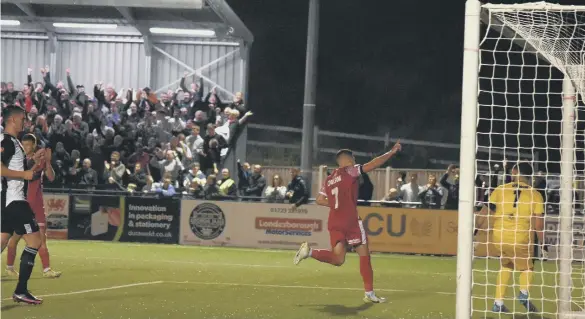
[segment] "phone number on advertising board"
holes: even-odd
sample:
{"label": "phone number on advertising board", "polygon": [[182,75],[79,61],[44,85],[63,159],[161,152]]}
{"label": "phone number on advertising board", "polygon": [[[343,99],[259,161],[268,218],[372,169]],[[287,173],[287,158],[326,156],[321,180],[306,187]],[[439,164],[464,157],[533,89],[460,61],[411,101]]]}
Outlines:
{"label": "phone number on advertising board", "polygon": [[308,210],[304,208],[293,208],[295,209],[289,208],[278,208],[272,207],[274,208],[270,208],[270,212],[273,213],[289,213],[304,214],[308,214]]}

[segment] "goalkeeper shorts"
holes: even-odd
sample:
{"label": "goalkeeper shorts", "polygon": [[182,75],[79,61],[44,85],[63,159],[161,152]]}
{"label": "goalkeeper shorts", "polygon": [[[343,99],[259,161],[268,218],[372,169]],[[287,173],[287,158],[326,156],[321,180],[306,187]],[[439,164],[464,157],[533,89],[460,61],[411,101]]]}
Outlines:
{"label": "goalkeeper shorts", "polygon": [[493,246],[500,257],[500,261],[502,266],[508,267],[518,271],[522,271],[534,268],[533,267],[533,244],[529,243],[509,243],[502,242],[498,243],[494,243]]}

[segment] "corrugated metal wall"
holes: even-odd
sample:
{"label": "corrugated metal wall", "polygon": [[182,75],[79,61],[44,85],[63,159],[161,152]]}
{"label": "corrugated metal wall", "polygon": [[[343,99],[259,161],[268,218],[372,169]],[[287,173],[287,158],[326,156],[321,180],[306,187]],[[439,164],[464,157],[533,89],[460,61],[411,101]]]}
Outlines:
{"label": "corrugated metal wall", "polygon": [[57,65],[58,70],[57,75],[59,79],[66,80],[65,68],[70,68],[73,81],[77,84],[83,84],[89,92],[95,83],[101,81],[106,85],[112,83],[117,90],[121,88],[141,88],[147,85],[145,75],[145,61],[144,46],[140,38],[120,37],[99,37],[100,41],[94,41],[91,37],[84,36],[84,38],[92,41],[86,41],[60,40],[58,48]]}
{"label": "corrugated metal wall", "polygon": [[[85,85],[87,91],[91,91],[96,81],[102,81],[106,84],[111,83],[118,90],[122,88],[141,88],[146,86],[146,58],[141,37],[97,36],[87,35],[85,36],[58,36],[57,70],[52,70],[52,77],[55,82],[66,79],[65,69],[70,67],[73,83]],[[33,80],[40,80],[39,68],[49,64],[50,53],[48,40],[40,40],[4,38],[4,36],[14,37],[18,36],[27,37],[31,34],[2,32],[1,77],[3,81],[14,81],[20,88],[26,79],[26,70],[29,65],[34,66]],[[232,45],[214,44],[208,38],[205,43],[193,44],[154,43],[159,47],[185,63],[196,69],[238,48]],[[234,92],[241,90],[241,61],[239,52],[205,70],[203,74],[227,90]],[[154,49],[152,55],[151,88],[155,90],[181,78],[186,69]],[[206,83],[205,93],[212,88]],[[178,83],[169,88],[174,89],[178,88]]]}
{"label": "corrugated metal wall", "polygon": [[[27,69],[29,66],[33,68],[32,76],[34,81],[41,81],[40,68],[49,65],[49,51],[48,40],[40,39],[34,39],[34,37],[41,38],[47,38],[45,34],[25,33],[3,33],[0,44],[1,48],[1,52],[0,59],[1,63],[0,70],[0,79],[4,82],[14,82],[16,88],[20,90],[27,80]],[[10,37],[17,36],[31,37],[33,39],[15,39]]]}
{"label": "corrugated metal wall", "polygon": [[[196,69],[233,51],[239,47],[218,45],[160,44],[154,44],[183,62]],[[232,93],[240,90],[240,66],[241,62],[239,52],[238,52],[205,70],[201,73]],[[159,88],[182,77],[186,69],[154,49],[153,51],[153,70],[152,83],[154,88]],[[206,83],[205,92],[212,88]],[[188,79],[189,84],[193,79]]]}

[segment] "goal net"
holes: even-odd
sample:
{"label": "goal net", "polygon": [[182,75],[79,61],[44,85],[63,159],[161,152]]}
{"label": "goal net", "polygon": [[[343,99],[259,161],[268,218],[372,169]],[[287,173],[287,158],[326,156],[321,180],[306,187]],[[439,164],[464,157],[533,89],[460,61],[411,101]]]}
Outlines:
{"label": "goal net", "polygon": [[[563,6],[544,2],[507,5],[481,4],[476,0],[468,0],[466,10],[461,142],[461,163],[458,260],[457,318],[474,318],[497,317],[493,313],[503,303],[511,313],[510,318],[526,318],[528,311],[522,303],[521,290],[528,291],[528,299],[539,310],[529,318],[585,318],[585,302],[583,262],[583,196],[585,110],[585,6]],[[533,172],[524,180],[539,191],[544,200],[544,240],[548,250],[548,259],[541,258],[543,253],[538,245],[524,245],[526,233],[520,231],[523,222],[535,227],[530,218],[521,218],[520,207],[525,203],[506,205],[515,198],[501,197],[502,209],[512,209],[502,218],[492,217],[485,219],[470,212],[488,204],[491,193],[498,186],[511,180],[510,170],[520,158],[527,159],[520,154],[529,154]],[[513,269],[506,284],[502,263]],[[475,237],[471,232],[481,219],[482,223]],[[502,236],[494,236],[494,228],[504,229]],[[477,154],[472,160],[468,154]],[[522,269],[532,267],[532,272]],[[501,156],[512,153],[517,156]],[[528,197],[519,197],[522,202]]]}

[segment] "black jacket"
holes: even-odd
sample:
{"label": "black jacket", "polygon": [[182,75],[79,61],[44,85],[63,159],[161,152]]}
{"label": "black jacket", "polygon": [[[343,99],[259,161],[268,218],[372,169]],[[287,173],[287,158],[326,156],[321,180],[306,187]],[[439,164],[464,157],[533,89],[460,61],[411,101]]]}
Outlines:
{"label": "black jacket", "polygon": [[266,180],[264,176],[260,174],[252,174],[249,178],[249,186],[245,189],[244,194],[247,196],[253,196],[262,197],[264,188],[265,188],[266,184]]}
{"label": "black jacket", "polygon": [[457,210],[459,201],[458,199],[459,191],[459,184],[458,180],[455,184],[448,183],[449,174],[445,173],[442,177],[440,181],[440,183],[443,187],[447,189],[448,193],[447,201],[445,205],[445,209],[450,210]]}
{"label": "black jacket", "polygon": [[287,187],[287,192],[292,192],[293,194],[289,199],[289,203],[294,204],[298,207],[308,202],[309,194],[309,190],[304,180],[301,176],[296,176],[289,184]]}
{"label": "black jacket", "polygon": [[[358,199],[370,201],[372,199],[373,193],[373,189],[374,187],[367,173],[365,173],[361,175],[360,180],[360,184],[358,192]],[[362,202],[358,202],[358,206],[371,206],[371,203],[367,202],[366,203]]]}
{"label": "black jacket", "polygon": [[439,191],[437,187],[432,187],[427,189],[419,194],[419,198],[422,203],[422,208],[438,209],[442,208],[441,207],[442,194]]}
{"label": "black jacket", "polygon": [[135,172],[129,176],[128,182],[136,185],[136,191],[141,191],[143,187],[147,184],[147,174],[142,170],[138,172]]}
{"label": "black jacket", "polygon": [[95,187],[98,183],[98,175],[96,171],[94,169],[90,168],[89,169],[79,168],[76,172],[78,180],[78,184],[81,186],[89,187],[91,186]]}
{"label": "black jacket", "polygon": [[249,188],[249,182],[250,172],[246,171],[243,167],[240,162],[237,162],[238,174],[238,189],[242,191],[243,192],[248,186]]}

